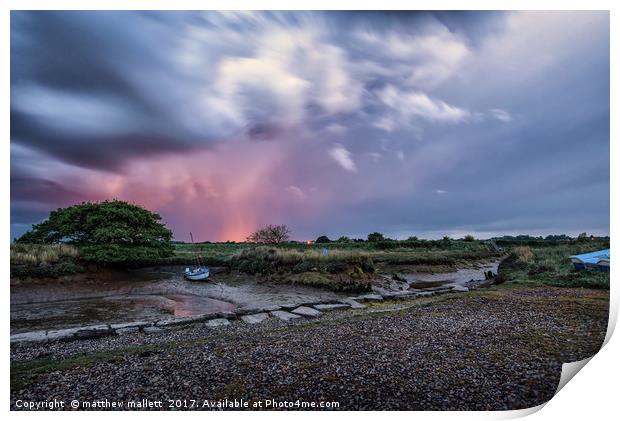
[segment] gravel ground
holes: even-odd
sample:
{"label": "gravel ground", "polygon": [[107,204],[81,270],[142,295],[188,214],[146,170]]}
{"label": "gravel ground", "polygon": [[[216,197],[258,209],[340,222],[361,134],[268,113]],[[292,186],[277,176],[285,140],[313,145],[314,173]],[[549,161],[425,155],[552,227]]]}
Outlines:
{"label": "gravel ground", "polygon": [[95,401],[106,399],[118,401],[161,400],[166,410],[170,399],[188,400],[180,404],[202,410],[204,400],[243,399],[251,403],[274,399],[279,402],[338,402],[340,410],[493,410],[526,408],[541,404],[552,397],[559,381],[562,363],[583,359],[597,353],[605,336],[608,313],[608,291],[542,287],[488,290],[402,302],[375,304],[363,310],[348,310],[326,313],[319,319],[304,319],[286,323],[271,318],[259,325],[246,325],[237,321],[229,327],[213,328],[191,326],[149,335],[139,334],[11,349],[11,408],[17,410],[16,401],[70,400]]}

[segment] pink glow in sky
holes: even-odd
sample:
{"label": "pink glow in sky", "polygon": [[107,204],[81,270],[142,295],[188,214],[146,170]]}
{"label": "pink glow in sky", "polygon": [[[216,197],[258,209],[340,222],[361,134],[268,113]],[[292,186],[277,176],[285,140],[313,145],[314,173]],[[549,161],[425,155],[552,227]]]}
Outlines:
{"label": "pink glow in sky", "polygon": [[47,217],[51,210],[86,200],[124,199],[160,213],[177,240],[189,240],[190,230],[198,241],[244,240],[252,231],[266,224],[288,224],[296,240],[314,239],[320,235],[362,237],[376,230],[394,238],[457,235],[609,233],[609,12],[249,12],[11,12],[11,234],[13,239]]}

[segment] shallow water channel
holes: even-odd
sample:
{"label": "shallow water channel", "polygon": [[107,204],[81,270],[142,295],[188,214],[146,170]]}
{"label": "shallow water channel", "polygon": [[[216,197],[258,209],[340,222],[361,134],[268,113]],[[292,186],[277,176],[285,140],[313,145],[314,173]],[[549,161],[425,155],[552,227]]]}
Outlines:
{"label": "shallow water channel", "polygon": [[[233,279],[227,278],[225,283],[216,272],[208,282],[193,282],[185,280],[182,275],[183,267],[151,268],[136,270],[83,274],[76,279],[18,283],[11,284],[11,334],[36,330],[57,329],[96,324],[117,323],[139,320],[152,320],[170,317],[177,317],[229,311],[239,308],[258,308],[276,305],[292,305],[310,302],[331,301],[349,296],[349,294],[296,285],[262,283],[246,278]],[[456,272],[437,274],[416,273],[403,275],[410,289],[424,289],[443,284],[464,284],[472,279],[484,278],[483,270],[497,271],[497,263],[476,269],[462,269]]]}
{"label": "shallow water channel", "polygon": [[206,282],[194,282],[185,280],[182,275],[183,267],[159,267],[146,269],[87,274],[71,280],[50,280],[39,283],[19,283],[11,285],[11,333],[50,329],[65,328],[94,324],[113,323],[141,320],[153,320],[176,316],[187,316],[230,311],[239,308],[258,308],[276,305],[292,305],[300,303],[343,298],[344,294],[304,286],[260,283],[250,279],[241,279],[226,283],[220,281],[216,273]]}

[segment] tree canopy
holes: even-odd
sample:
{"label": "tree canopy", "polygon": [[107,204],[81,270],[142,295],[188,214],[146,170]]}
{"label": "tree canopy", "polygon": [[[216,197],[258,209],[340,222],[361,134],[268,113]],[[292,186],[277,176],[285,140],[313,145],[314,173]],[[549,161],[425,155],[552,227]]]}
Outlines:
{"label": "tree canopy", "polygon": [[86,202],[52,211],[46,220],[33,226],[32,230],[21,236],[16,242],[39,244],[66,243],[78,246],[84,259],[102,263],[126,263],[168,256],[172,254],[171,238],[173,233],[161,222],[161,215],[123,201],[114,200],[99,202]]}
{"label": "tree canopy", "polygon": [[385,240],[384,235],[381,233],[377,232],[373,232],[373,233],[368,234],[367,239],[369,242],[374,242],[381,241]]}
{"label": "tree canopy", "polygon": [[267,244],[278,244],[287,241],[289,238],[290,232],[289,228],[285,225],[268,225],[263,228],[258,230],[247,237],[247,241],[251,242]]}
{"label": "tree canopy", "polygon": [[331,241],[327,236],[323,235],[320,235],[315,241],[315,243],[330,243]]}

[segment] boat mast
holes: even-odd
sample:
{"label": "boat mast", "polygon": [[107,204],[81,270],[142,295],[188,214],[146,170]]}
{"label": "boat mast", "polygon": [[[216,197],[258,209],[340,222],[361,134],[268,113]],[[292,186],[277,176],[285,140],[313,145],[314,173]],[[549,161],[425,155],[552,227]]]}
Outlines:
{"label": "boat mast", "polygon": [[199,254],[195,244],[194,241],[192,233],[190,231],[190,236],[192,244],[194,247],[195,256],[198,267],[202,267],[202,266]]}

